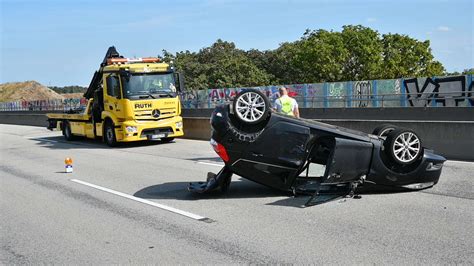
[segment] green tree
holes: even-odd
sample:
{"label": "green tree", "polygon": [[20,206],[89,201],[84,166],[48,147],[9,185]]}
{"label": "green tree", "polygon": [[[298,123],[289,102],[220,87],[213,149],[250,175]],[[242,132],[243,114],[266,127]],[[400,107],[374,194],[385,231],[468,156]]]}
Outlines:
{"label": "green tree", "polygon": [[345,25],[340,32],[323,30],[307,30],[299,40],[281,43],[277,49],[262,51],[254,49],[246,51],[237,48],[234,43],[218,40],[210,46],[202,49],[198,52],[183,51],[173,54],[163,50],[163,57],[166,62],[173,60],[177,69],[186,74],[187,88],[198,89],[230,87],[242,87],[275,84],[285,84],[380,79],[391,79],[403,77],[417,77],[442,75],[445,71],[441,63],[435,60],[432,54],[429,41],[419,41],[408,36],[397,34],[385,34],[381,36],[376,30],[359,25]]}
{"label": "green tree", "polygon": [[292,81],[307,83],[315,82],[338,81],[343,79],[343,71],[344,63],[349,59],[349,54],[344,45],[344,41],[342,33],[323,30],[312,31],[307,30],[301,39],[294,44],[294,53],[293,62],[289,62],[289,64],[298,69],[296,76]]}
{"label": "green tree", "polygon": [[382,36],[383,52],[383,65],[381,70],[382,75],[381,78],[390,79],[404,77],[421,77],[441,75],[445,72],[445,70],[441,63],[435,60],[432,54],[429,41],[419,41],[406,35],[394,34],[386,34]]}
{"label": "green tree", "polygon": [[362,80],[377,79],[381,77],[382,55],[382,51],[383,49],[379,34],[378,32],[367,27],[359,25],[355,26],[350,25],[348,26],[344,26],[341,34],[344,44],[345,49],[349,55],[344,62],[342,71],[344,80]]}
{"label": "green tree", "polygon": [[464,75],[470,74],[474,74],[474,68],[469,68],[471,69],[463,69],[465,70],[461,73]]}
{"label": "green tree", "polygon": [[298,48],[296,46],[297,42],[290,43],[287,42],[280,44],[280,47],[274,50],[269,50],[262,52],[255,50],[251,50],[247,52],[247,56],[261,69],[265,70],[269,75],[273,84],[288,84],[295,83],[302,75],[301,69],[296,60]]}
{"label": "green tree", "polygon": [[62,87],[53,86],[49,87],[49,88],[56,92],[60,94],[73,93],[84,93],[87,89],[86,87],[76,86],[66,86]]}
{"label": "green tree", "polygon": [[193,89],[203,89],[208,88],[208,78],[205,73],[206,73],[207,66],[205,64],[201,64],[198,60],[197,53],[188,51],[179,52],[174,55],[166,51],[163,51],[164,56],[163,58],[166,63],[172,61],[177,70],[183,72],[186,76],[186,89],[190,90]]}
{"label": "green tree", "polygon": [[164,56],[165,61],[173,60],[178,70],[182,71],[186,75],[187,85],[188,88],[197,89],[233,87],[261,86],[270,84],[271,76],[263,70],[257,67],[244,51],[236,48],[234,43],[223,41],[219,39],[212,46],[201,49],[198,53],[187,52],[178,52],[174,57],[165,51]]}
{"label": "green tree", "polygon": [[248,51],[246,51],[246,56],[260,69],[264,70],[268,75],[272,84],[276,84],[280,83],[280,79],[276,78],[274,74],[272,73],[278,73],[277,69],[276,71],[276,66],[280,66],[281,65],[274,62],[275,58],[275,54],[276,54],[274,50],[270,50],[262,51],[256,49],[252,49]]}

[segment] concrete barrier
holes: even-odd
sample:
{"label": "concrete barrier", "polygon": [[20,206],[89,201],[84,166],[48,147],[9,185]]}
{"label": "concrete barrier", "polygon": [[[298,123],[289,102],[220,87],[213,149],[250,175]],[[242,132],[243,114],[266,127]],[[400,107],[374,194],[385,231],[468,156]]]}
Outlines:
{"label": "concrete barrier", "polygon": [[205,118],[193,117],[195,118],[184,117],[183,120],[184,134],[185,138],[203,140],[209,140],[211,136],[210,120],[209,118]]}
{"label": "concrete barrier", "polygon": [[[453,115],[452,119],[446,121],[432,120],[413,120],[385,119],[385,116],[379,114],[378,118],[383,117],[385,120],[367,119],[346,119],[320,118],[315,120],[326,123],[353,129],[368,133],[371,133],[374,128],[383,123],[389,123],[401,127],[412,129],[420,135],[424,146],[434,150],[449,159],[467,160],[474,161],[474,120],[474,116],[465,115],[458,115],[450,114]],[[0,112],[0,124],[14,124],[18,125],[47,126],[45,112]],[[185,133],[185,137],[192,139],[209,140],[211,132],[209,120],[209,115],[204,117],[185,117],[183,120]],[[471,121],[458,121],[459,118],[470,118]],[[427,115],[423,114],[427,118],[431,118]],[[208,109],[204,111],[210,113]],[[443,109],[441,108],[432,108],[435,109]]]}
{"label": "concrete barrier", "polygon": [[400,127],[411,129],[418,133],[425,147],[435,150],[435,152],[444,156],[449,159],[464,160],[474,161],[474,121],[414,121],[392,120],[386,120],[380,121],[374,120],[370,121],[352,120],[335,120],[327,119],[319,121],[368,133],[371,133],[374,128],[381,124],[388,123]]}
{"label": "concrete barrier", "polygon": [[52,112],[38,111],[19,111],[17,112],[0,112],[0,124],[8,124],[23,125],[38,126],[47,127],[48,123],[47,120],[46,113],[50,113]]}
{"label": "concrete barrier", "polygon": [[[301,117],[309,119],[334,119],[357,120],[401,120],[424,121],[474,121],[474,108],[470,107],[420,107],[400,108],[394,107],[392,108],[300,108]],[[185,117],[209,117],[214,109],[184,109],[182,115]]]}
{"label": "concrete barrier", "polygon": [[[411,121],[395,120],[373,121],[330,119],[314,119],[317,121],[369,133],[380,124],[387,123],[400,127],[412,129],[419,134],[424,146],[434,150],[438,153],[450,159],[465,160],[474,160],[474,122],[438,121]],[[207,140],[209,139],[211,132],[208,118],[184,118],[185,135],[187,138]]]}

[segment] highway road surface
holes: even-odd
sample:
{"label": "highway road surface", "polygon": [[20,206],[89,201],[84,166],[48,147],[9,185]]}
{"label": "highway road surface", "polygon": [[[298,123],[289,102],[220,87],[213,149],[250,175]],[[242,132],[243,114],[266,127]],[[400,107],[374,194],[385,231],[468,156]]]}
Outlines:
{"label": "highway road surface", "polygon": [[[205,180],[207,172],[218,172],[222,164],[207,142],[181,139],[169,144],[145,143],[109,148],[97,141],[85,140],[65,142],[59,132],[51,132],[39,127],[0,125],[0,245],[0,264],[93,264],[116,263],[142,264],[147,263],[174,264],[273,263],[361,264],[474,264],[474,163],[451,161],[446,162],[439,184],[433,188],[419,192],[388,194],[366,194],[360,199],[347,199],[307,208],[300,208],[306,197],[292,198],[279,192],[235,176],[227,195],[198,196],[185,191],[188,182]],[[73,173],[64,173],[64,157],[73,158]]]}

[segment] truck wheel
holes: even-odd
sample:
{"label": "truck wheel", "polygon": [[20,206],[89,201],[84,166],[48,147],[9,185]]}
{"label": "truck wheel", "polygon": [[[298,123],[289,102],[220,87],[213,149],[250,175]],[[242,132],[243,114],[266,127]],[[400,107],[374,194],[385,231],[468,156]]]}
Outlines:
{"label": "truck wheel", "polygon": [[421,140],[417,134],[413,131],[408,129],[396,129],[388,133],[386,140],[384,142],[384,149],[388,154],[391,159],[398,165],[407,165],[411,164],[417,160],[421,156],[422,152],[422,144]]}
{"label": "truck wheel", "polygon": [[106,144],[111,147],[115,147],[117,144],[115,130],[113,122],[107,121],[105,125],[104,132],[104,139]]}
{"label": "truck wheel", "polygon": [[270,111],[270,104],[268,99],[262,92],[252,89],[242,91],[234,98],[233,105],[233,112],[236,117],[241,123],[251,125],[259,124],[261,122],[267,119]]}
{"label": "truck wheel", "polygon": [[396,126],[389,124],[383,124],[379,126],[378,126],[373,130],[372,134],[381,137],[386,137],[389,133],[397,128]]}
{"label": "truck wheel", "polygon": [[63,127],[62,133],[65,138],[67,141],[71,141],[74,140],[74,136],[73,136],[69,122],[65,121]]}

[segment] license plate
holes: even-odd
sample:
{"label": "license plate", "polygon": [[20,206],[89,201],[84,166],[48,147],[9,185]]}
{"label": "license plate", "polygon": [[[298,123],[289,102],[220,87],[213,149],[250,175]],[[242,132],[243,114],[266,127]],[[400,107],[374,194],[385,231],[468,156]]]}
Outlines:
{"label": "license plate", "polygon": [[166,134],[155,134],[153,135],[149,135],[148,138],[151,139],[158,139],[166,137]]}

